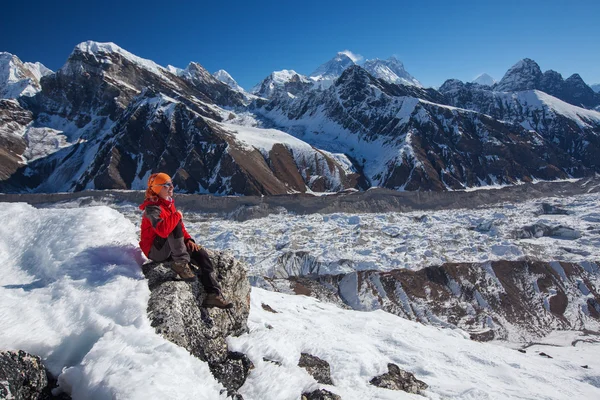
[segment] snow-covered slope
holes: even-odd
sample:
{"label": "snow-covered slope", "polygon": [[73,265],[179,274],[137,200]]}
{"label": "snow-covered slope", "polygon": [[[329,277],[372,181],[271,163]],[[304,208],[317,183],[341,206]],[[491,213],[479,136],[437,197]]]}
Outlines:
{"label": "snow-covered slope", "polygon": [[373,60],[368,60],[361,66],[375,77],[379,78],[391,83],[406,85],[411,85],[419,87],[423,87],[417,79],[416,79],[406,71],[402,62],[395,57],[391,57],[386,60],[375,59]]}
{"label": "snow-covered slope", "polygon": [[[149,291],[140,269],[144,259],[137,247],[138,228],[116,211],[104,206],[83,208],[37,209],[24,204],[3,204],[11,217],[0,228],[0,303],[0,346],[4,349],[22,349],[41,356],[53,374],[58,375],[61,388],[71,394],[74,400],[123,398],[224,399],[220,386],[210,374],[208,366],[155,333],[146,314]],[[252,292],[248,334],[227,339],[230,349],[248,354],[255,367],[239,391],[247,400],[298,399],[301,393],[324,388],[346,399],[487,399],[496,398],[549,399],[599,398],[600,345],[594,336],[560,331],[520,353],[504,343],[480,343],[470,340],[463,331],[425,326],[381,311],[361,312],[347,310],[307,297],[268,292],[254,288]],[[430,385],[420,396],[374,387],[368,381],[386,371],[388,363],[394,363]],[[310,353],[330,363],[333,385],[318,384],[298,363],[301,353]],[[540,357],[542,351],[554,358]],[[256,228],[265,227],[260,220]]]}
{"label": "snow-covered slope", "polygon": [[16,56],[6,52],[0,52],[0,99],[4,99],[17,98],[21,96],[32,96],[41,90],[40,81],[41,78],[53,72],[39,62],[33,63],[28,62],[24,63]]}

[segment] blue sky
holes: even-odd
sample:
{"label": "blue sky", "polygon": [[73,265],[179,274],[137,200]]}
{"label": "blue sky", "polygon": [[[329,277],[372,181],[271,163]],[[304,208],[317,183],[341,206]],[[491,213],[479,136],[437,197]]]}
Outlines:
{"label": "blue sky", "polygon": [[224,68],[247,90],[275,70],[293,69],[300,73],[309,74],[340,51],[349,50],[367,59],[395,56],[404,62],[406,69],[426,86],[438,86],[450,77],[468,81],[484,71],[499,80],[510,66],[525,57],[535,59],[543,70],[554,69],[566,77],[578,72],[588,84],[600,83],[600,1],[509,0],[503,1],[342,1],[188,1],[53,1],[33,1],[4,3],[0,17],[0,50],[15,54],[24,61],[40,61],[54,71],[62,66],[77,43],[89,40],[112,42],[137,55],[165,66],[169,64],[183,68],[191,61],[199,62],[211,72]]}

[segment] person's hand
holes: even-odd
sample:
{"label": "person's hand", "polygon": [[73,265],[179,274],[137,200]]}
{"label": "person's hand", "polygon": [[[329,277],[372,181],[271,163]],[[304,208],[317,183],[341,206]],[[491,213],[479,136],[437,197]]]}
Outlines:
{"label": "person's hand", "polygon": [[191,240],[188,240],[186,244],[188,251],[192,252],[199,251],[200,249],[200,245],[197,244]]}
{"label": "person's hand", "polygon": [[180,216],[181,220],[183,220],[183,215],[181,211],[177,210],[177,212]]}

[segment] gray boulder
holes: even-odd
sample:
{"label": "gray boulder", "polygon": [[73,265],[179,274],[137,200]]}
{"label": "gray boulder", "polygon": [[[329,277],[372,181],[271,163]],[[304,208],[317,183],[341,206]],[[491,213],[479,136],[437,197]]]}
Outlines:
{"label": "gray boulder", "polygon": [[378,387],[394,390],[401,390],[410,393],[419,394],[421,390],[427,389],[428,385],[422,381],[416,379],[412,373],[403,370],[393,363],[388,363],[388,372],[379,376],[373,378],[370,383]]}
{"label": "gray boulder", "polygon": [[328,362],[307,353],[301,353],[301,355],[298,366],[306,369],[309,374],[314,377],[316,381],[320,383],[325,384],[333,385],[330,374],[330,366]]}
{"label": "gray boulder", "polygon": [[307,393],[303,393],[301,397],[301,400],[341,400],[341,397],[338,395],[328,391],[324,389],[320,389]]}
{"label": "gray boulder", "polygon": [[207,250],[215,268],[216,277],[222,288],[222,295],[235,305],[229,310],[200,307],[206,295],[200,282],[188,283],[181,281],[171,269],[169,263],[148,263],[143,265],[142,269],[151,291],[147,312],[152,325],[158,333],[168,340],[188,350],[191,354],[208,363],[213,375],[228,389],[228,394],[237,398],[242,398],[236,392],[243,384],[253,365],[245,355],[228,351],[226,337],[239,335],[248,331],[247,322],[250,306],[250,287],[245,266],[228,254]]}
{"label": "gray boulder", "polygon": [[0,399],[27,400],[70,399],[69,396],[63,393],[53,396],[51,390],[56,382],[47,372],[40,357],[33,355],[21,350],[17,351],[0,351]]}

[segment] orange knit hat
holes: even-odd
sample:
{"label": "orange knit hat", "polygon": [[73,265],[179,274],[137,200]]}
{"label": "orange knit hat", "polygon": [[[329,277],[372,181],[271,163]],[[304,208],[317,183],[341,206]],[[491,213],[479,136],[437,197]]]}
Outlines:
{"label": "orange knit hat", "polygon": [[159,186],[171,181],[171,177],[165,173],[156,173],[149,176],[146,193],[146,198],[155,197],[162,187]]}

